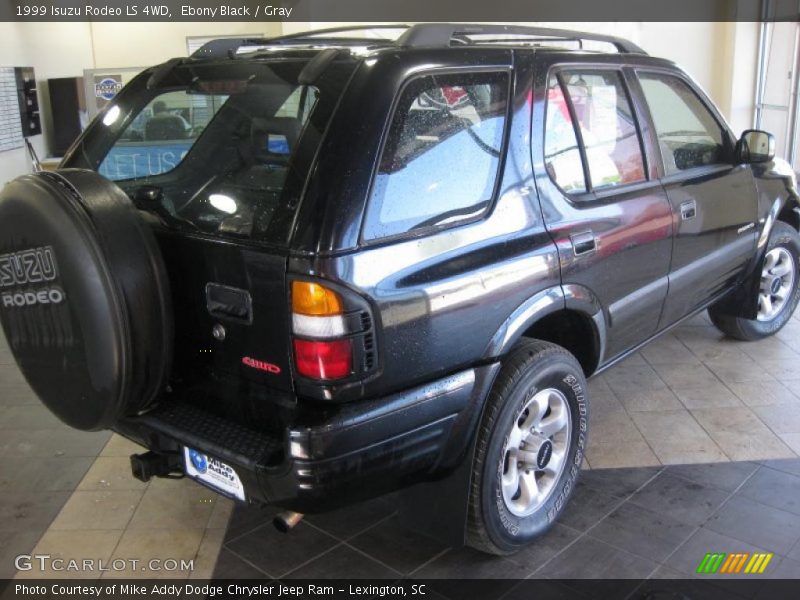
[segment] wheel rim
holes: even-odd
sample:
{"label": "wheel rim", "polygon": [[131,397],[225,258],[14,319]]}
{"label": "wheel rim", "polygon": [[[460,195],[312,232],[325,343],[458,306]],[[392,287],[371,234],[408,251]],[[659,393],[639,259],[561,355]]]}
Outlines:
{"label": "wheel rim", "polygon": [[501,486],[505,505],[512,514],[522,517],[532,514],[548,500],[566,465],[572,425],[568,402],[563,393],[553,387],[540,391],[531,397],[517,414],[506,440],[501,460]]}
{"label": "wheel rim", "polygon": [[762,321],[769,321],[775,318],[782,310],[789,300],[792,292],[795,276],[795,260],[789,251],[782,247],[775,247],[766,254],[762,270],[759,294],[759,302],[757,320]]}

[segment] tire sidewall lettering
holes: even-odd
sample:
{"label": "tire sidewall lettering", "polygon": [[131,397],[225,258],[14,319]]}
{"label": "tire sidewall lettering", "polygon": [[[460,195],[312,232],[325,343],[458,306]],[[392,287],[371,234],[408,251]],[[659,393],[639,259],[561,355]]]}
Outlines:
{"label": "tire sidewall lettering", "polygon": [[543,376],[534,383],[525,381],[526,377],[520,378],[519,385],[527,385],[524,392],[514,394],[509,402],[502,409],[495,426],[508,425],[510,421],[535,394],[545,388],[556,388],[566,396],[573,425],[566,466],[555,489],[542,507],[536,512],[526,517],[518,517],[509,511],[503,498],[501,483],[503,469],[502,450],[507,443],[510,432],[505,426],[502,435],[491,441],[487,453],[487,464],[493,464],[491,482],[490,508],[486,517],[494,519],[501,529],[507,542],[515,546],[523,544],[549,527],[562,511],[574,489],[585,452],[587,437],[589,409],[583,377],[561,364],[548,369]]}

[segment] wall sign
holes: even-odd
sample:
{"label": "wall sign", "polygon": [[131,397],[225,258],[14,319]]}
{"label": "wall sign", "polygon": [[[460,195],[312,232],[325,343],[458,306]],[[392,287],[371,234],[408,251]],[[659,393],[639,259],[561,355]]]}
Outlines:
{"label": "wall sign", "polygon": [[94,88],[97,107],[98,111],[103,109],[115,96],[123,86],[121,74],[114,74],[112,75],[94,75]]}
{"label": "wall sign", "polygon": [[16,75],[14,67],[0,67],[0,152],[22,147],[23,141],[20,110]]}

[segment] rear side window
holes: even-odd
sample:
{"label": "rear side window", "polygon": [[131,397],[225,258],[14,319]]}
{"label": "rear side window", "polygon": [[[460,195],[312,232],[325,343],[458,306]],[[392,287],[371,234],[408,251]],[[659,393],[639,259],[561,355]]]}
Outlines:
{"label": "rear side window", "polygon": [[619,71],[564,71],[562,75],[579,125],[593,190],[645,180],[642,153],[633,112]]}
{"label": "rear side window", "polygon": [[666,174],[672,174],[688,169],[724,162],[725,151],[722,128],[715,118],[685,82],[674,76],[652,73],[639,73],[639,78],[650,112],[657,135]]}
{"label": "rear side window", "polygon": [[455,224],[481,215],[490,206],[499,174],[507,116],[509,88],[509,75],[505,73],[430,75],[416,79],[406,86],[395,110],[372,189],[363,235],[365,240],[384,238],[426,228]]}

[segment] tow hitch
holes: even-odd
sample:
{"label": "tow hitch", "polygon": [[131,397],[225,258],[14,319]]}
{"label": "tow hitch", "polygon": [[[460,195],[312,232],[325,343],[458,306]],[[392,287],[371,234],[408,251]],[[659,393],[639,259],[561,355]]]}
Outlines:
{"label": "tow hitch", "polygon": [[182,466],[181,455],[176,453],[172,454],[162,454],[151,451],[143,454],[135,454],[130,456],[131,466],[133,476],[143,482],[147,482],[154,477],[175,477],[179,478],[183,476],[183,470]]}

